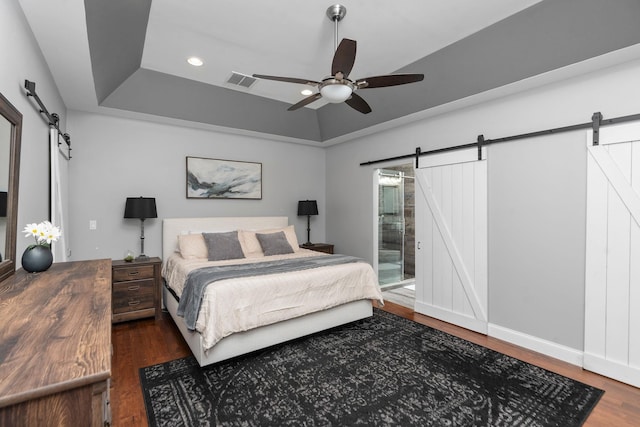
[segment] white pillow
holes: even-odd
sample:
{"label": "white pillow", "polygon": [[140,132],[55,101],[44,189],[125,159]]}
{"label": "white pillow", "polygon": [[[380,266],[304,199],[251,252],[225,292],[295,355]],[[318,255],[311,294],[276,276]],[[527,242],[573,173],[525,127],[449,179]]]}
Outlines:
{"label": "white pillow", "polygon": [[202,234],[182,234],[178,236],[178,246],[181,256],[185,259],[208,259],[208,250],[204,238]]}

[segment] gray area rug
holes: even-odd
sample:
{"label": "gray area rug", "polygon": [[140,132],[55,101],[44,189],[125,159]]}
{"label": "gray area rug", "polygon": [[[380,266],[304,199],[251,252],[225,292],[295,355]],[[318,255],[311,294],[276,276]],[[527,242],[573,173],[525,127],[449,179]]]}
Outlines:
{"label": "gray area rug", "polygon": [[150,426],[411,426],[580,426],[601,397],[603,391],[428,327],[376,309],[373,317],[201,369],[193,356],[140,369],[140,376]]}

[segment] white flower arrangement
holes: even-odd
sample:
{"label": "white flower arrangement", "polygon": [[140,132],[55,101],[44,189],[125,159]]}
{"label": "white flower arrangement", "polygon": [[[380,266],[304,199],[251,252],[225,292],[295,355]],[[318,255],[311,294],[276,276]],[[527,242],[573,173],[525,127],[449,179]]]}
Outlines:
{"label": "white flower arrangement", "polygon": [[36,224],[37,223],[27,224],[23,230],[26,238],[34,237],[36,241],[36,245],[30,245],[30,248],[36,246],[45,246],[50,247],[52,242],[57,241],[62,234],[59,227],[55,226],[50,221],[43,221],[43,222]]}

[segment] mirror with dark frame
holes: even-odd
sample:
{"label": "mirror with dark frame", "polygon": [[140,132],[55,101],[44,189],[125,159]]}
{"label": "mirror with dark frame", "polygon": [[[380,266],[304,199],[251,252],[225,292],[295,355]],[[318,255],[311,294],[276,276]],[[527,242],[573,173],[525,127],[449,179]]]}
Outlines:
{"label": "mirror with dark frame", "polygon": [[16,266],[16,248],[19,174],[20,152],[22,124],[22,115],[0,92],[0,257],[0,281],[4,280],[14,274]]}

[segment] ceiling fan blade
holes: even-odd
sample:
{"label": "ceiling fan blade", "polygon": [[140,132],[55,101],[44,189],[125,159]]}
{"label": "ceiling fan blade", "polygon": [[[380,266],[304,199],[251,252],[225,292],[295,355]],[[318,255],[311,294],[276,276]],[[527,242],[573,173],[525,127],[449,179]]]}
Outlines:
{"label": "ceiling fan blade", "polygon": [[424,78],[424,74],[394,74],[392,75],[388,75],[369,77],[362,79],[358,79],[355,83],[359,89],[384,87],[400,85],[422,81]]}
{"label": "ceiling fan blade", "polygon": [[290,106],[287,111],[292,111],[296,110],[313,102],[321,98],[321,94],[318,92],[306,98],[295,104]]}
{"label": "ceiling fan blade", "polygon": [[320,85],[320,82],[303,79],[287,77],[274,76],[257,74],[253,74],[253,77],[256,78],[284,82],[302,84],[316,86]]}
{"label": "ceiling fan blade", "polygon": [[361,97],[355,93],[352,93],[351,97],[344,102],[354,109],[364,114],[368,114],[372,111],[371,108],[365,100]]}
{"label": "ceiling fan blade", "polygon": [[356,48],[357,42],[354,40],[344,38],[339,44],[335,52],[332,64],[331,75],[334,76],[339,72],[343,74],[345,78],[348,76],[352,69],[355,61],[356,53]]}

